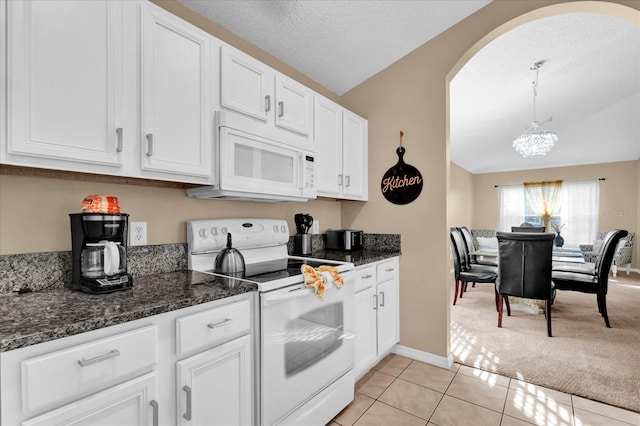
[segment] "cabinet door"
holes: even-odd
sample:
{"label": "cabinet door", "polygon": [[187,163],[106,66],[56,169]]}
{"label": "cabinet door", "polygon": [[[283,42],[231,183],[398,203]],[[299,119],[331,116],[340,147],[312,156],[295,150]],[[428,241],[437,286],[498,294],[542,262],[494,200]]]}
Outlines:
{"label": "cabinet door", "polygon": [[159,407],[156,401],[156,384],[155,372],[150,374],[137,378],[69,404],[60,408],[23,422],[22,426],[46,426],[55,424],[61,426],[79,426],[83,425],[100,426],[124,425],[131,426],[146,426],[157,425]]}
{"label": "cabinet door", "polygon": [[368,198],[368,178],[367,167],[368,162],[367,153],[368,138],[367,127],[367,121],[349,111],[345,110],[343,114],[343,195],[348,198],[366,201]]}
{"label": "cabinet door", "polygon": [[270,68],[253,58],[224,44],[221,48],[221,106],[253,117],[265,122],[272,116],[275,102],[273,95],[273,73]]}
{"label": "cabinet door", "polygon": [[247,335],[188,358],[177,363],[177,425],[204,425],[209,426],[222,425],[252,425],[252,380],[250,335]]}
{"label": "cabinet door", "polygon": [[310,136],[313,125],[313,93],[307,88],[299,83],[280,74],[276,74],[275,81],[276,115],[276,119],[275,123],[279,127],[299,133],[306,136]]}
{"label": "cabinet door", "polygon": [[210,103],[211,66],[210,61],[210,43],[212,39],[209,35],[151,3],[145,3],[143,9],[142,45],[142,139],[141,143],[142,169],[186,176],[202,177],[207,181],[211,179],[212,123],[213,118]]}
{"label": "cabinet door", "polygon": [[377,354],[376,323],[376,306],[375,287],[370,287],[355,294],[355,307],[356,315],[355,332],[356,336],[355,341],[355,361],[356,359],[355,372],[356,378],[361,377],[375,363]]}
{"label": "cabinet door", "polygon": [[398,328],[398,289],[398,282],[397,278],[393,278],[377,285],[377,299],[378,304],[377,317],[377,329],[378,337],[377,346],[378,358],[389,352],[394,345],[399,341]]}
{"label": "cabinet door", "polygon": [[21,164],[41,166],[37,158],[46,159],[48,167],[85,171],[96,171],[83,164],[100,164],[114,172],[119,171],[123,123],[123,2],[105,0],[87,1],[25,1],[7,1],[2,6],[7,8],[8,50],[7,71],[8,97],[8,125],[7,154],[32,157],[32,164],[28,160],[16,160]]}
{"label": "cabinet door", "polygon": [[341,187],[340,183],[342,172],[342,112],[343,108],[337,104],[321,96],[316,96],[314,108],[314,135],[316,150],[317,148],[315,174],[317,191],[319,196],[338,197],[341,192]]}

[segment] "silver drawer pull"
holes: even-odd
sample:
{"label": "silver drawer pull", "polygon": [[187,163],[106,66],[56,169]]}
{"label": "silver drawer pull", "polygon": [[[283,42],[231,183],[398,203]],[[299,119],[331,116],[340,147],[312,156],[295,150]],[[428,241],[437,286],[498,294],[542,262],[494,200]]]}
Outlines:
{"label": "silver drawer pull", "polygon": [[117,140],[117,146],[116,151],[118,152],[122,152],[123,148],[123,129],[121,128],[116,128]]}
{"label": "silver drawer pull", "polygon": [[270,95],[266,95],[265,98],[265,112],[269,112],[271,109],[271,97]]}
{"label": "silver drawer pull", "polygon": [[211,329],[214,329],[225,325],[232,322],[233,321],[231,318],[227,318],[217,323],[211,323],[207,324],[207,327]]}
{"label": "silver drawer pull", "polygon": [[282,118],[284,115],[284,103],[285,102],[282,101],[278,102],[279,110],[279,112],[278,117]]}
{"label": "silver drawer pull", "polygon": [[376,310],[378,309],[378,298],[377,294],[374,294],[373,297],[374,302],[373,305],[373,309]]}
{"label": "silver drawer pull", "polygon": [[365,275],[361,276],[362,279],[367,279],[372,278],[372,275],[370,274]]}
{"label": "silver drawer pull", "polygon": [[385,270],[386,272],[390,272],[394,271],[394,268],[386,268]]}
{"label": "silver drawer pull", "polygon": [[382,307],[386,306],[385,305],[385,293],[381,291],[380,293],[381,297],[381,301],[379,306]]}
{"label": "silver drawer pull", "polygon": [[146,135],[147,143],[147,150],[146,155],[147,157],[151,157],[153,154],[153,134],[148,134]]}
{"label": "silver drawer pull", "polygon": [[81,367],[85,367],[94,364],[110,359],[120,356],[120,350],[114,349],[109,352],[105,354],[93,358],[85,359],[81,359],[77,361]]}
{"label": "silver drawer pull", "polygon": [[186,394],[186,411],[183,415],[183,418],[188,421],[191,421],[192,413],[191,414],[192,404],[192,391],[190,387],[186,385],[182,387]]}
{"label": "silver drawer pull", "polygon": [[152,425],[154,426],[158,426],[158,405],[157,401],[153,400],[152,400],[148,403],[152,406],[153,412]]}

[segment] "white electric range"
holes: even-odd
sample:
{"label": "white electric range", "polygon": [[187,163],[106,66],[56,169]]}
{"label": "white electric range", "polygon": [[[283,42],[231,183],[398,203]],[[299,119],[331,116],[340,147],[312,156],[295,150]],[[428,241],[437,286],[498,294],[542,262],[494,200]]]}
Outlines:
{"label": "white electric range", "polygon": [[[228,232],[232,235],[232,246],[243,255],[245,262],[245,273],[242,279],[257,284],[259,296],[256,311],[259,323],[256,355],[258,359],[256,376],[259,392],[256,422],[261,425],[325,425],[354,398],[354,335],[355,313],[354,291],[357,277],[353,263],[288,255],[289,227],[284,219],[230,218],[220,219],[192,220],[187,222],[188,258],[189,269],[216,275],[213,269],[215,258],[220,251],[226,247]],[[314,290],[305,286],[301,268],[304,263],[315,268],[321,265],[334,265],[344,280],[344,286],[340,289],[331,283],[327,283],[323,301],[316,298]]]}

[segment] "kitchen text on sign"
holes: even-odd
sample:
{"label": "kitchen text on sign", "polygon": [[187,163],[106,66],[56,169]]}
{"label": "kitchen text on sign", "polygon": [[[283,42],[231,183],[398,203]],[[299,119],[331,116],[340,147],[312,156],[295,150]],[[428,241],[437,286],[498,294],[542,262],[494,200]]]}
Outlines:
{"label": "kitchen text on sign", "polygon": [[382,191],[384,194],[388,190],[392,190],[396,189],[420,184],[422,181],[421,176],[413,176],[409,178],[405,174],[403,178],[397,177],[388,177],[383,180],[382,184],[383,186]]}

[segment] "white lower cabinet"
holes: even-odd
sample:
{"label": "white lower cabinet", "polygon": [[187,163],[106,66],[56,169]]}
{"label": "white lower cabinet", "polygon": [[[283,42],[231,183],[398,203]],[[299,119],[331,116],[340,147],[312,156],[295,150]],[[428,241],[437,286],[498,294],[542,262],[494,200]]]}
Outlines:
{"label": "white lower cabinet", "polygon": [[378,362],[389,353],[399,340],[399,259],[395,257],[391,259],[361,266],[357,269],[361,276],[360,284],[356,291],[356,364],[355,368],[356,380],[365,374]]}
{"label": "white lower cabinet", "polygon": [[86,398],[79,400],[47,413],[22,423],[23,426],[80,425],[112,426],[116,425],[139,426],[153,426],[158,424],[158,403],[155,399],[156,395],[156,373],[151,373],[113,387]]}
{"label": "white lower cabinet", "polygon": [[0,425],[7,426],[81,425],[85,426],[232,425],[249,425],[253,423],[253,394],[254,384],[252,330],[253,318],[253,293],[228,298],[22,348],[0,353]]}
{"label": "white lower cabinet", "polygon": [[177,363],[177,403],[178,407],[176,424],[181,425],[225,426],[230,425],[252,425],[252,415],[251,344],[249,335],[245,335],[222,345],[195,355]]}

